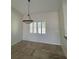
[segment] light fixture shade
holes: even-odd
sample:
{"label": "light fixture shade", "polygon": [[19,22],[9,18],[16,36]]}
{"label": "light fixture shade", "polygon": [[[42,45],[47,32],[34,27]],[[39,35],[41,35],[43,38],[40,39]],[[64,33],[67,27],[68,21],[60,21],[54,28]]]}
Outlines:
{"label": "light fixture shade", "polygon": [[24,23],[29,24],[33,22],[33,20],[32,20],[30,15],[29,14],[26,18],[26,20],[23,20]]}
{"label": "light fixture shade", "polygon": [[33,20],[23,20],[24,23],[29,24],[33,22]]}

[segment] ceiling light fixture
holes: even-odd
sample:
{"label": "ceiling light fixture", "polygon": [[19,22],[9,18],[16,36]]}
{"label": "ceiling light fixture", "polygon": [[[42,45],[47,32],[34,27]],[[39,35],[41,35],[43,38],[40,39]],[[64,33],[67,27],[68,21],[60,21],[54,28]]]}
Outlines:
{"label": "ceiling light fixture", "polygon": [[29,12],[30,4],[30,0],[28,0],[28,12],[27,19],[22,21],[25,22],[23,23],[29,24],[33,22],[33,20],[32,20],[30,15]]}

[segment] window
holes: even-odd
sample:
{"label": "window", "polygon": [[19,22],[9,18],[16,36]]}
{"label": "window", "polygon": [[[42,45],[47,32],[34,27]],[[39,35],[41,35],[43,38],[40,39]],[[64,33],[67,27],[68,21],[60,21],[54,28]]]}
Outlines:
{"label": "window", "polygon": [[46,25],[45,24],[47,23],[43,22],[42,23],[42,33],[45,34],[46,30]]}
{"label": "window", "polygon": [[30,24],[30,33],[34,33],[45,34],[46,32],[46,22],[34,22]]}
{"label": "window", "polygon": [[31,23],[30,26],[30,33],[33,33],[33,23]]}
{"label": "window", "polygon": [[32,32],[37,33],[37,29],[36,31],[37,27],[36,29],[37,26],[35,21],[33,25],[34,27],[34,31]]}
{"label": "window", "polygon": [[41,34],[41,30],[42,32],[41,28],[41,24],[42,26],[41,22],[38,22],[38,28],[37,29],[39,34]]}

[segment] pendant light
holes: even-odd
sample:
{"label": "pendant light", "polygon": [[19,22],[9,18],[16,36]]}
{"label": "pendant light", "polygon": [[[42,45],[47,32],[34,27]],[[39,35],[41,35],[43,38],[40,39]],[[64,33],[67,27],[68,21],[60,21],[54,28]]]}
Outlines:
{"label": "pendant light", "polygon": [[30,0],[28,0],[28,10],[27,19],[22,21],[25,22],[23,23],[29,24],[33,22],[33,20],[32,20],[30,15],[29,12],[30,4]]}

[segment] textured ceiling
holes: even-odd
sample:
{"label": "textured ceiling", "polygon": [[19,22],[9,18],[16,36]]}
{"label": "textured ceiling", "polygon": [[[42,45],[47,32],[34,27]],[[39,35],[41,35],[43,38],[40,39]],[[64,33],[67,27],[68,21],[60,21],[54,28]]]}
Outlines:
{"label": "textured ceiling", "polygon": [[[40,13],[38,12],[42,13],[43,12],[56,11],[60,8],[61,2],[61,0],[31,0],[30,5],[30,12],[33,13]],[[11,2],[12,4],[12,8],[16,9],[16,10],[22,14],[26,14],[27,12],[27,7],[28,3],[27,0],[13,0]]]}

